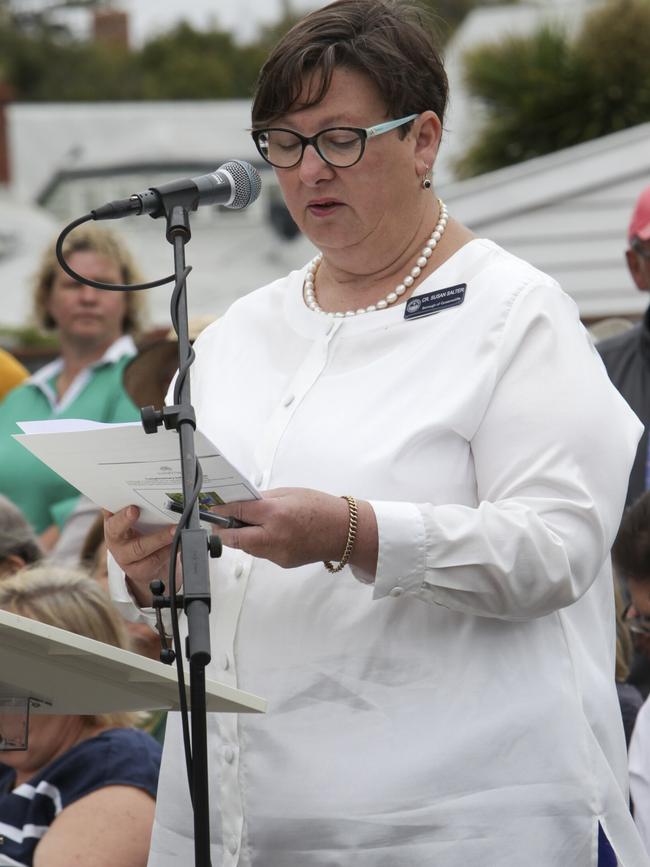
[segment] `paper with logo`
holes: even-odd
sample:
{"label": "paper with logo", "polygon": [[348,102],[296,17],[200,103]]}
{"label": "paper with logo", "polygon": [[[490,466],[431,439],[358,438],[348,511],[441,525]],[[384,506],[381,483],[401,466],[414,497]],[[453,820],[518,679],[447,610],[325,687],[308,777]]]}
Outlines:
{"label": "paper with logo", "polygon": [[[178,436],[175,431],[162,428],[155,434],[146,434],[139,422],[120,424],[106,424],[79,419],[62,419],[50,421],[17,422],[23,433],[14,435],[16,440],[96,504],[113,512],[133,503],[141,509],[139,528],[145,529],[179,521],[179,515],[168,509],[168,502],[182,503],[182,488]],[[200,502],[203,509],[211,505],[262,498],[254,485],[243,476],[205,435],[197,430],[195,436],[196,453],[204,473]]]}

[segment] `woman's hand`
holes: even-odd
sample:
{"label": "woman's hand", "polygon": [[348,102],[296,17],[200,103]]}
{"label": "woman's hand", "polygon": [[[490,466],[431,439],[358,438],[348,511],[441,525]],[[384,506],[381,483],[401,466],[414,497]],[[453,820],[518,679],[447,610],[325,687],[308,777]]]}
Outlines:
{"label": "woman's hand", "polygon": [[[339,561],[346,546],[349,523],[349,508],[344,498],[309,489],[297,488],[281,488],[264,492],[262,500],[239,502],[211,508],[214,513],[235,518],[253,526],[234,529],[215,529],[224,545],[273,562],[282,567],[289,568],[320,561]],[[377,527],[374,512],[369,503],[361,501],[358,505],[359,514],[357,538],[350,561],[370,575],[375,575],[377,555]]]}
{"label": "woman's hand", "polygon": [[130,588],[140,606],[146,606],[151,604],[150,582],[157,579],[167,582],[171,542],[177,527],[168,526],[147,534],[142,534],[135,530],[134,526],[139,517],[139,509],[135,506],[129,506],[113,514],[104,509],[104,532],[106,545],[117,563],[128,577]]}

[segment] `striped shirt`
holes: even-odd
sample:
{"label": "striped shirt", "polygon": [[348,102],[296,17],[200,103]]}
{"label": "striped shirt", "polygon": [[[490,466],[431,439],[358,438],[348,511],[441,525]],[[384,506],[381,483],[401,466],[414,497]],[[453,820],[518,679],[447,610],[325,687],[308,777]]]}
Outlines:
{"label": "striped shirt", "polygon": [[161,751],[160,745],[149,735],[139,730],[122,728],[106,731],[95,737],[82,741],[43,769],[29,781],[14,788],[15,770],[0,763],[0,867],[31,867],[36,847],[54,820],[68,805],[100,788],[113,785],[127,785],[143,789],[155,798]]}

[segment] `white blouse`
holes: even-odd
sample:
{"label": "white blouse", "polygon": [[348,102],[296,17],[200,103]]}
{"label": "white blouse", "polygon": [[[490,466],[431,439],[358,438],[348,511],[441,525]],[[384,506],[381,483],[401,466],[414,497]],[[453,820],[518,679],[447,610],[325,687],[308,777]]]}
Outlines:
{"label": "white blouse", "polygon": [[[596,867],[599,821],[624,867],[649,864],[628,811],[625,743],[614,682],[614,620],[609,550],[617,529],[641,426],[610,382],[571,301],[550,278],[486,240],[473,240],[417,287],[414,298],[436,303],[451,286],[462,303],[406,320],[404,305],[343,320],[312,312],[302,303],[302,270],[241,299],[199,338],[191,388],[200,427],[260,489],[298,485],[372,501],[379,527],[379,560],[375,587],[363,585],[347,569],[332,577],[319,563],[288,570],[230,549],[212,565],[212,662],[206,675],[268,698],[267,715],[215,715],[209,718],[213,867],[424,867]],[[150,867],[192,863],[192,826],[178,720],[171,719],[165,747]],[[122,581],[112,575],[113,591],[130,617],[137,616]]]}

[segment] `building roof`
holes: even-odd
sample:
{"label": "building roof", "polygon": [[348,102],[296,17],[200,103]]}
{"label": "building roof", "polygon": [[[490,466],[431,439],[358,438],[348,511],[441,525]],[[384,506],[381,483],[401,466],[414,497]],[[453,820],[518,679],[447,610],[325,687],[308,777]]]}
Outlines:
{"label": "building roof", "polygon": [[205,101],[183,101],[72,103],[13,103],[7,107],[13,195],[24,201],[33,201],[41,197],[57,174],[72,171],[116,169],[141,164],[174,164],[182,161],[215,167],[233,158],[255,161],[257,154],[248,130],[250,123],[250,102],[246,100],[209,100]]}
{"label": "building roof", "polygon": [[582,317],[589,319],[615,315],[639,315],[648,304],[648,298],[634,289],[624,261],[627,225],[640,190],[650,182],[650,122],[611,135],[471,179],[442,186],[439,191],[448,202],[452,214],[478,234],[486,236],[555,277],[578,304]]}
{"label": "building roof", "polygon": [[0,283],[2,287],[2,312],[0,312],[0,328],[4,325],[25,325],[31,313],[31,283],[37,264],[37,253],[55,237],[57,230],[57,223],[54,217],[39,207],[18,201],[5,190],[0,187]]}

